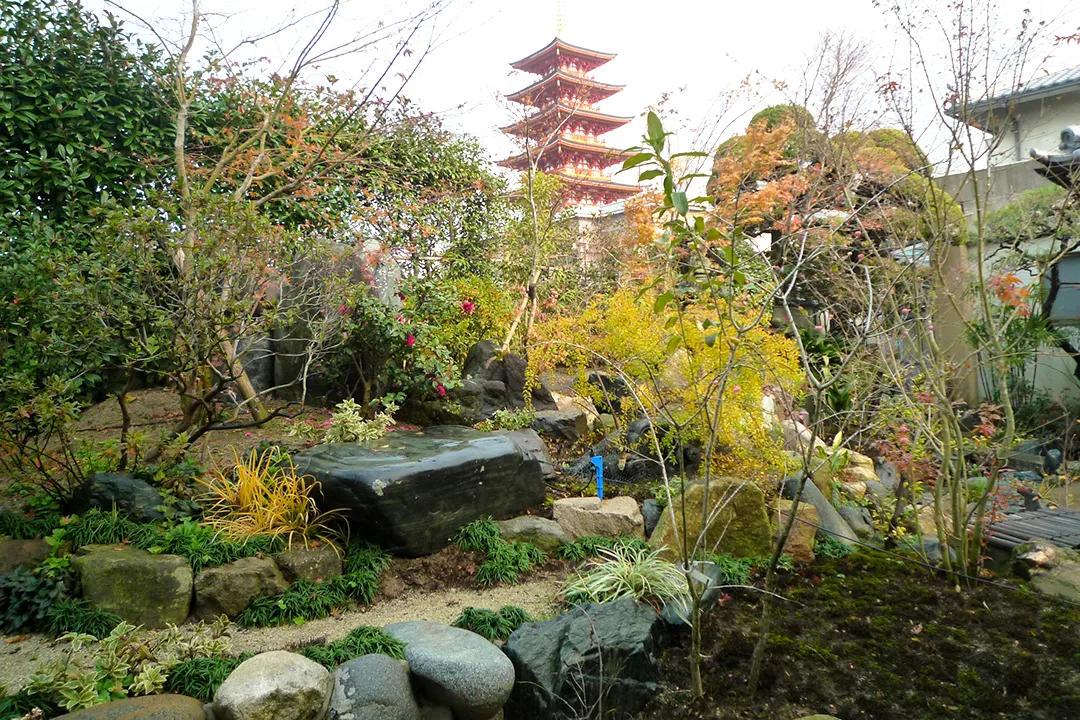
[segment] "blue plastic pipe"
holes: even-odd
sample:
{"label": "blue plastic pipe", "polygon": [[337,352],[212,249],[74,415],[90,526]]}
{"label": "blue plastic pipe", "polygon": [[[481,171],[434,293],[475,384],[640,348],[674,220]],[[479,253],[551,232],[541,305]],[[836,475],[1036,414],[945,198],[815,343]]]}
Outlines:
{"label": "blue plastic pipe", "polygon": [[603,499],[603,456],[595,456],[590,459],[592,464],[596,469],[596,480],[597,494],[598,498]]}

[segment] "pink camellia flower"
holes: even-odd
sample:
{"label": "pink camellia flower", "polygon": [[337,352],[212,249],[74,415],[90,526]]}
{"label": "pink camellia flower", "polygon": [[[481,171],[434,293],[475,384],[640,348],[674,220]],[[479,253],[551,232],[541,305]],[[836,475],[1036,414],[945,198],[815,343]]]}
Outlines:
{"label": "pink camellia flower", "polygon": [[854,232],[854,236],[857,238],[858,238],[862,236],[862,231],[858,230]]}
{"label": "pink camellia flower", "polygon": [[821,325],[816,325],[815,327],[814,325],[814,330],[818,332],[824,332],[824,327]]}
{"label": "pink camellia flower", "polygon": [[472,314],[475,309],[475,305],[470,301],[466,300],[461,303],[461,310],[466,314]]}
{"label": "pink camellia flower", "polygon": [[407,335],[406,342],[407,347],[413,347],[415,344],[415,338],[411,333]]}
{"label": "pink camellia flower", "polygon": [[436,385],[436,390],[440,397],[446,397],[446,389],[441,383]]}

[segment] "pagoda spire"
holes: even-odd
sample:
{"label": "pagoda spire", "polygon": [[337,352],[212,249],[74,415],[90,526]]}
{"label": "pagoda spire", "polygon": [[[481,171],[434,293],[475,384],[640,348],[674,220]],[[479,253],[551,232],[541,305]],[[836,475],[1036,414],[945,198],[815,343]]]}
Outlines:
{"label": "pagoda spire", "polygon": [[559,34],[545,47],[511,64],[512,68],[538,76],[538,80],[506,97],[524,108],[522,120],[502,128],[504,132],[524,141],[526,151],[501,161],[499,165],[525,171],[532,165],[540,172],[559,177],[567,188],[569,206],[603,205],[632,196],[639,191],[638,186],[618,183],[605,174],[606,169],[624,160],[629,154],[607,146],[601,136],[630,122],[632,118],[603,113],[595,104],[617,93],[624,87],[600,82],[591,77],[591,72],[614,58],[615,54],[596,51],[562,41],[563,9],[561,0],[556,0],[556,12]]}

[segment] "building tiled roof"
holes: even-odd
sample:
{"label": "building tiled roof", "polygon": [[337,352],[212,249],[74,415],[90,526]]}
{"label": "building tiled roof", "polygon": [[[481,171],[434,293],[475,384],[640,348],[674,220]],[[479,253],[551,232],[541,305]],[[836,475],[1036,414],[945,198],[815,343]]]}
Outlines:
{"label": "building tiled roof", "polygon": [[1005,103],[1013,104],[1026,100],[1049,96],[1073,89],[1080,89],[1080,65],[1035,77],[1010,92],[999,94],[987,100],[980,101],[972,106],[972,110],[984,110],[991,104],[999,107]]}

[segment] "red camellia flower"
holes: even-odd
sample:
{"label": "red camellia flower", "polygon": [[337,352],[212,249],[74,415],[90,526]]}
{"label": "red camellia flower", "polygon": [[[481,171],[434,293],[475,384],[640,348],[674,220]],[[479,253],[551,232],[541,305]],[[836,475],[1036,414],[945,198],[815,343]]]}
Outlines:
{"label": "red camellia flower", "polygon": [[446,391],[445,387],[441,384],[437,384],[436,389],[440,397],[445,397],[446,395]]}
{"label": "red camellia flower", "polygon": [[413,347],[415,344],[415,338],[411,333],[407,335],[406,342],[407,347]]}
{"label": "red camellia flower", "polygon": [[466,300],[461,303],[461,309],[464,313],[468,314],[472,314],[475,309],[475,305],[470,301]]}

